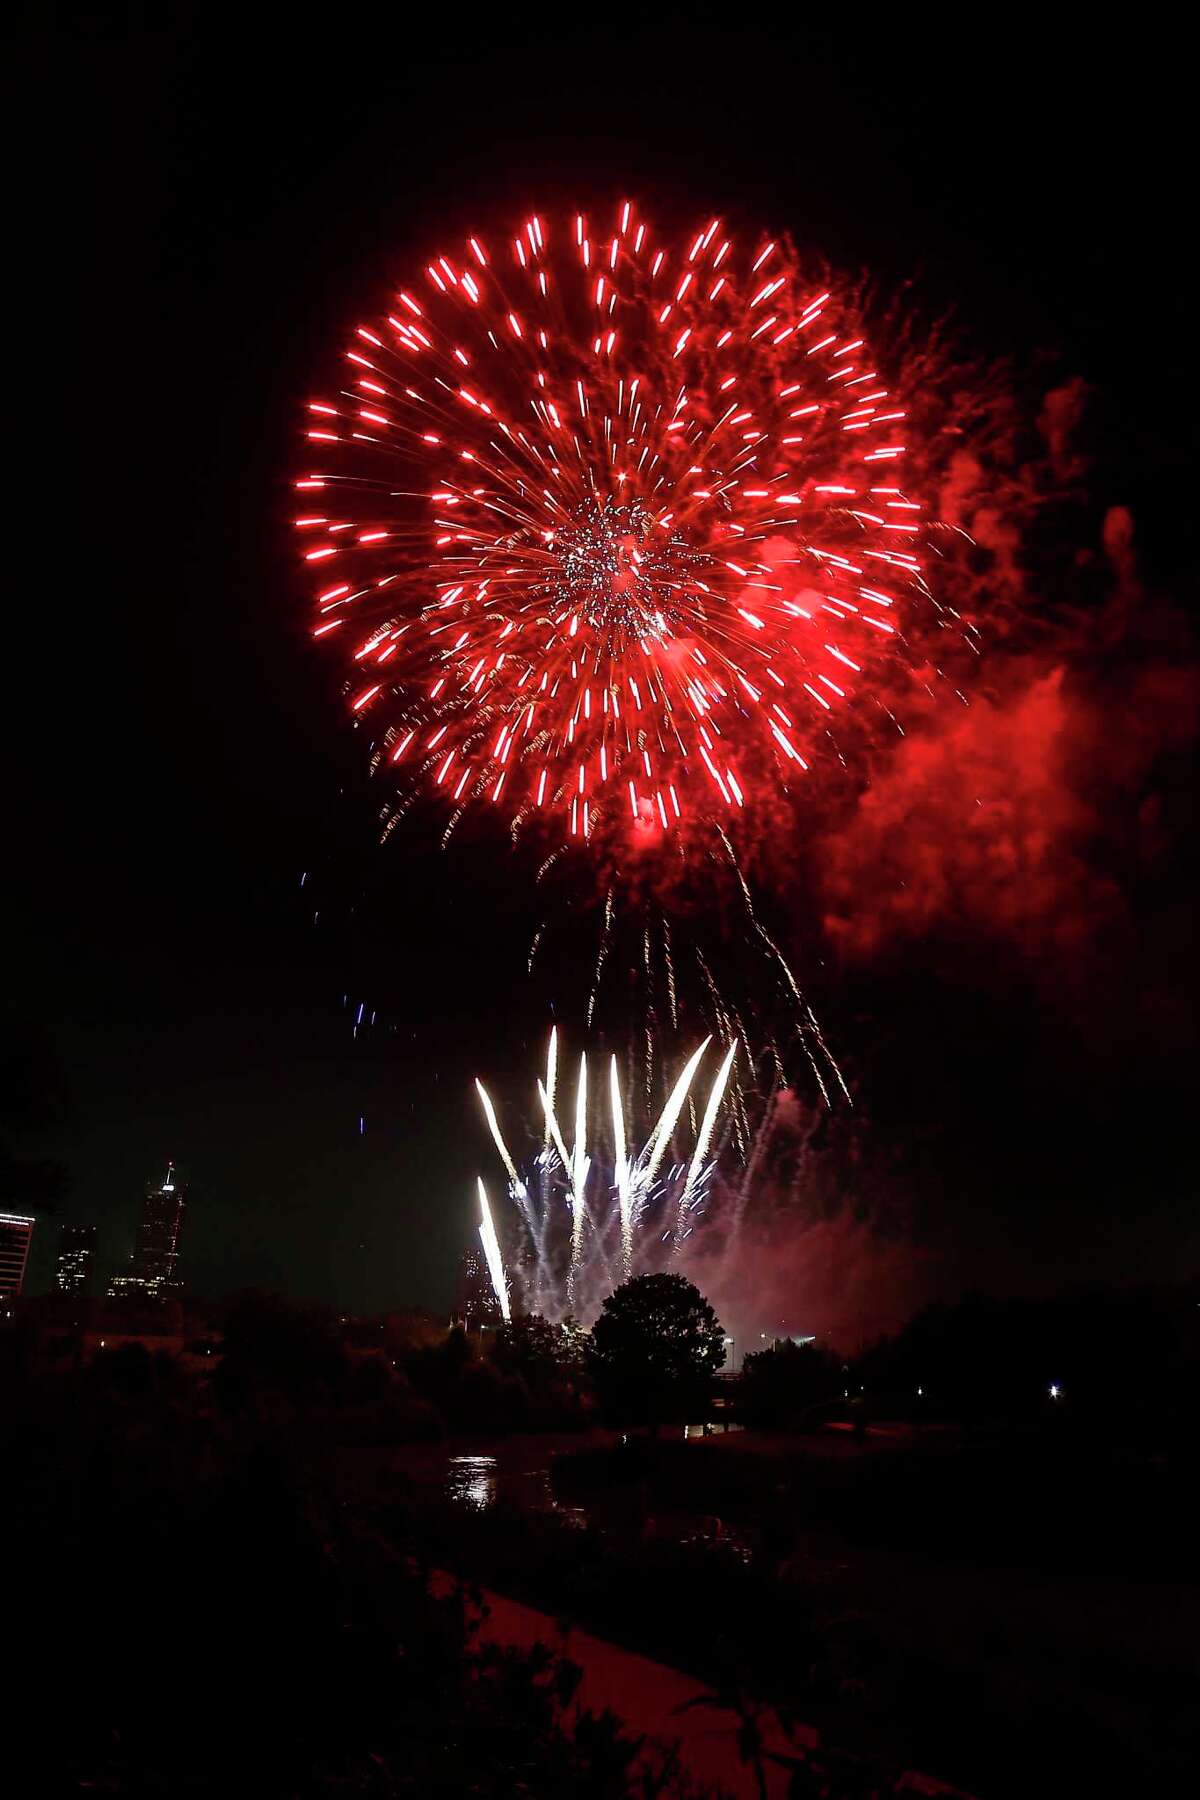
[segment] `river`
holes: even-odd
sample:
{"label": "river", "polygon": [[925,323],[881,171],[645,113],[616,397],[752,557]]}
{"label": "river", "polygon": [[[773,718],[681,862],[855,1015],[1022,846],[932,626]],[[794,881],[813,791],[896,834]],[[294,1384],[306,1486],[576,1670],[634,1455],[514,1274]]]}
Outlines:
{"label": "river", "polygon": [[[475,1436],[407,1447],[387,1455],[386,1464],[424,1489],[438,1489],[454,1505],[479,1514],[501,1502],[532,1514],[550,1514],[581,1527],[591,1525],[602,1529],[613,1522],[615,1512],[627,1520],[630,1506],[640,1503],[629,1489],[624,1507],[610,1489],[596,1494],[574,1490],[568,1496],[556,1490],[552,1472],[554,1457],[610,1448],[622,1441],[620,1433],[596,1431],[585,1434],[535,1434],[500,1437]],[[742,1551],[741,1539],[718,1517],[655,1508],[645,1525],[654,1535],[684,1542],[717,1540]],[[704,1425],[667,1428],[660,1434],[663,1439],[701,1437]],[[725,1431],[720,1424],[707,1430]]]}

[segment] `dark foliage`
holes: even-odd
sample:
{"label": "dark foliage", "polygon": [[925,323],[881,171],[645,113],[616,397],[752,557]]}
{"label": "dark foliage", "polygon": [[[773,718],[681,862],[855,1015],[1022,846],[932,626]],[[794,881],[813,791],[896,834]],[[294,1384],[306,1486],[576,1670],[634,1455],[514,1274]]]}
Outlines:
{"label": "dark foliage", "polygon": [[237,1419],[287,1432],[302,1428],[311,1441],[321,1436],[329,1444],[356,1445],[398,1443],[441,1434],[441,1420],[379,1349],[369,1353],[347,1349],[331,1313],[301,1308],[273,1296],[246,1294],[235,1298],[224,1321],[224,1336],[212,1376],[212,1393],[223,1412]]}
{"label": "dark foliage", "polygon": [[607,1299],[593,1328],[587,1360],[606,1415],[616,1421],[652,1425],[706,1415],[713,1377],[725,1360],[724,1332],[709,1304],[691,1282],[681,1275],[661,1273],[637,1277],[616,1289]]}
{"label": "dark foliage", "polygon": [[842,1396],[845,1386],[844,1365],[839,1357],[815,1343],[798,1344],[788,1340],[745,1357],[738,1387],[738,1408],[740,1416],[748,1423],[773,1426],[790,1426],[820,1419],[829,1403]]}
{"label": "dark foliage", "polygon": [[1076,1429],[1106,1429],[1119,1420],[1122,1435],[1171,1441],[1194,1424],[1197,1387],[1200,1382],[1200,1283],[1169,1289],[1086,1290],[1042,1300],[1001,1300],[976,1294],[950,1306],[933,1304],[914,1317],[894,1339],[877,1347],[860,1362],[857,1378],[877,1403],[911,1416],[969,1422],[1034,1421],[1056,1411]]}
{"label": "dark foliage", "polygon": [[[5,1527],[37,1582],[11,1584],[6,1621],[22,1657],[7,1697],[14,1716],[32,1722],[35,1703],[53,1695],[54,1730],[24,1730],[8,1752],[6,1771],[14,1794],[90,1792],[197,1800],[228,1791],[289,1800],[331,1795],[541,1797],[577,1795],[606,1800],[633,1793],[683,1794],[675,1780],[634,1782],[635,1743],[611,1716],[582,1715],[572,1704],[578,1672],[547,1648],[526,1653],[475,1644],[471,1608],[456,1591],[429,1587],[422,1565],[353,1514],[316,1473],[323,1437],[296,1443],[242,1405],[234,1418],[210,1407],[176,1361],[131,1345],[52,1387],[8,1384],[3,1395],[10,1469],[5,1485]],[[320,1355],[311,1366],[317,1387],[327,1378]]]}
{"label": "dark foliage", "polygon": [[528,1423],[530,1412],[529,1392],[519,1374],[504,1372],[491,1358],[481,1354],[475,1342],[461,1327],[454,1327],[439,1343],[418,1347],[407,1356],[403,1366],[414,1387],[452,1428],[491,1431],[520,1428]]}
{"label": "dark foliage", "polygon": [[[1197,1752],[1193,1642],[1196,1484],[1157,1468],[1130,1469],[1042,1451],[1021,1434],[965,1449],[944,1434],[859,1439],[837,1433],[773,1438],[764,1454],[736,1435],[692,1441],[637,1435],[618,1446],[589,1445],[555,1460],[555,1483],[565,1503],[586,1507],[591,1526],[496,1505],[481,1514],[422,1520],[416,1533],[486,1583],[692,1674],[727,1698],[739,1694],[821,1730],[824,1742],[871,1753],[867,1763],[831,1754],[797,1775],[798,1793],[889,1793],[883,1764],[915,1766],[982,1795],[1171,1792]],[[1156,1580],[1146,1581],[1147,1535],[1154,1532]]]}
{"label": "dark foliage", "polygon": [[534,1315],[514,1320],[496,1332],[491,1349],[491,1362],[502,1375],[521,1381],[527,1397],[527,1415],[530,1425],[538,1429],[572,1429],[586,1423],[592,1411],[592,1396],[583,1363],[582,1333]]}

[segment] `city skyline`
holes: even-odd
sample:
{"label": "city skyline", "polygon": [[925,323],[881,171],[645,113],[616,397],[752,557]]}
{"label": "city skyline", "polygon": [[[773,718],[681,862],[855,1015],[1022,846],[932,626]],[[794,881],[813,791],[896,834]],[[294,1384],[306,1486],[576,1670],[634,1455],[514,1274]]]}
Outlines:
{"label": "city skyline", "polygon": [[144,1299],[161,1300],[177,1294],[179,1285],[176,1278],[179,1238],[186,1206],[186,1187],[174,1179],[174,1163],[168,1162],[166,1175],[160,1185],[147,1185],[131,1253],[126,1268],[110,1277],[106,1297],[115,1300]]}

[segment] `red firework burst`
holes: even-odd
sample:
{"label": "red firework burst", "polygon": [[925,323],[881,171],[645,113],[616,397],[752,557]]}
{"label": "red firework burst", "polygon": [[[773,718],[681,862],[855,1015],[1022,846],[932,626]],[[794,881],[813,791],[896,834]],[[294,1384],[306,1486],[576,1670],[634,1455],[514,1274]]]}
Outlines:
{"label": "red firework burst", "polygon": [[374,725],[377,762],[447,795],[454,809],[482,800],[507,810],[516,825],[542,814],[560,838],[614,838],[650,847],[717,816],[724,823],[790,785],[814,764],[840,708],[897,641],[903,600],[920,586],[921,506],[901,484],[905,414],[876,370],[849,305],[806,281],[791,249],[763,239],[740,251],[716,219],[670,248],[624,203],[610,232],[594,236],[582,215],[555,227],[534,216],[501,248],[471,236],[458,257],[438,257],[384,318],[357,330],[341,392],[312,404],[308,437],[323,466],[297,482],[318,507],[297,520],[318,585],[314,635],[347,644],[352,712]]}

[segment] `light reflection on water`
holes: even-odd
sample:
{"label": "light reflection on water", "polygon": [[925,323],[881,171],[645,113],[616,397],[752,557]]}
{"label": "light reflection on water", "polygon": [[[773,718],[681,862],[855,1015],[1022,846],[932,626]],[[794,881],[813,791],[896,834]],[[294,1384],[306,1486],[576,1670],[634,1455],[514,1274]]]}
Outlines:
{"label": "light reflection on water", "polygon": [[[485,1453],[451,1455],[444,1465],[443,1491],[451,1504],[481,1515],[501,1501],[530,1514],[553,1514],[564,1523],[584,1529],[589,1523],[603,1530],[613,1527],[612,1501],[619,1496],[607,1492],[593,1497],[590,1505],[564,1503],[556,1494],[547,1459],[530,1468],[518,1454],[507,1448],[501,1456]],[[750,1561],[750,1552],[740,1532],[719,1517],[687,1512],[668,1505],[639,1515],[638,1528],[646,1540],[664,1541],[695,1548],[718,1545],[742,1561]],[[683,1438],[712,1435],[714,1427],[698,1425],[682,1428]]]}
{"label": "light reflection on water", "polygon": [[470,1511],[485,1512],[501,1497],[529,1512],[551,1512],[579,1524],[586,1523],[585,1508],[561,1504],[555,1495],[548,1466],[533,1468],[502,1468],[496,1456],[487,1454],[454,1455],[448,1459],[444,1487],[447,1498]]}
{"label": "light reflection on water", "polygon": [[483,1512],[495,1501],[497,1488],[497,1458],[486,1455],[465,1455],[450,1457],[446,1481],[446,1491],[449,1498],[473,1511]]}

